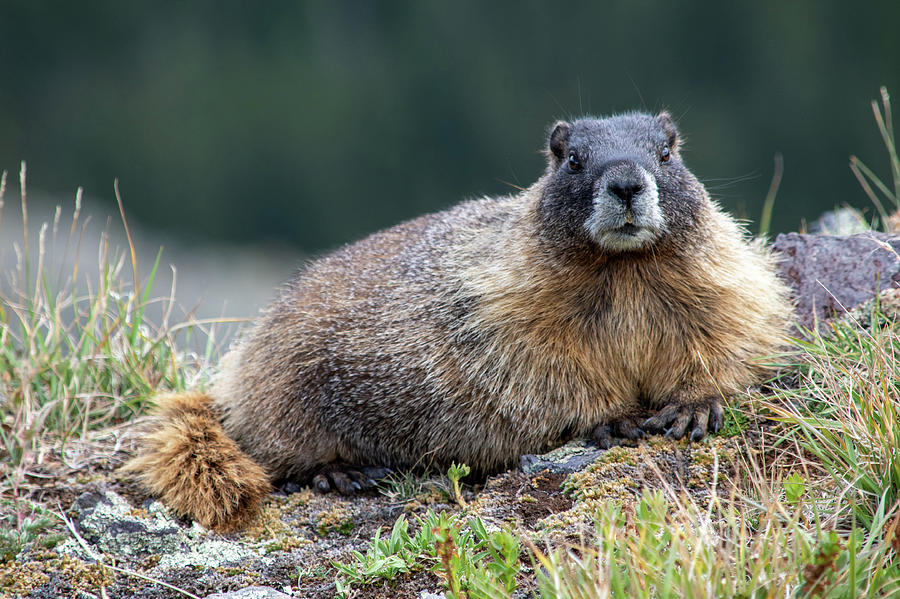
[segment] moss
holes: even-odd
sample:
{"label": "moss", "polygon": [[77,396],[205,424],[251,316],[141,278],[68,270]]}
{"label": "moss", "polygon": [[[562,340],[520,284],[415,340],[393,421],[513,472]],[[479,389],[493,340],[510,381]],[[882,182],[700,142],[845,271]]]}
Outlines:
{"label": "moss", "polygon": [[99,564],[88,564],[74,558],[47,551],[31,553],[29,560],[23,563],[15,562],[0,565],[0,596],[25,596],[51,582],[49,573],[55,573],[61,577],[77,591],[91,593],[103,587],[110,586],[114,581],[113,572]]}
{"label": "moss", "polygon": [[127,511],[126,515],[136,518],[146,519],[150,519],[152,517],[149,512],[145,509],[141,507],[133,507]]}
{"label": "moss", "polygon": [[734,437],[743,434],[751,425],[751,420],[742,410],[726,406],[725,409],[725,417],[723,427],[717,434],[721,437]]}
{"label": "moss", "polygon": [[259,516],[245,532],[246,537],[255,541],[263,543],[263,550],[265,554],[281,551],[291,551],[313,541],[299,535],[285,523],[283,517],[288,514],[294,513],[307,504],[311,498],[312,493],[309,489],[284,497],[272,497],[264,505]]}
{"label": "moss", "polygon": [[11,595],[24,595],[48,583],[50,579],[45,572],[47,568],[43,563],[29,562],[22,564],[15,562],[0,564],[0,589],[4,596]]}
{"label": "moss", "polygon": [[606,464],[619,463],[634,466],[635,462],[633,454],[634,450],[629,448],[619,446],[615,446],[604,452],[602,456],[595,461],[595,463]]}
{"label": "moss", "polygon": [[258,572],[248,570],[242,567],[228,566],[222,566],[215,568],[215,572],[226,577],[233,578],[239,578],[242,584],[243,583],[253,584],[259,581],[261,574]]}
{"label": "moss", "polygon": [[336,501],[330,509],[318,512],[314,517],[315,529],[320,536],[325,536],[333,531],[346,535],[350,533],[355,526],[351,509],[347,502],[343,501]]}
{"label": "moss", "polygon": [[[707,494],[713,483],[726,483],[737,453],[734,440],[718,437],[699,444],[654,437],[636,447],[616,447],[609,450],[583,470],[571,474],[562,482],[562,489],[576,501],[570,510],[550,515],[539,521],[536,527],[544,534],[588,527],[599,512],[611,501],[621,503],[626,510],[639,499],[645,490],[670,485],[674,488],[684,488],[692,493]],[[648,462],[656,466],[651,469],[647,467]]]}

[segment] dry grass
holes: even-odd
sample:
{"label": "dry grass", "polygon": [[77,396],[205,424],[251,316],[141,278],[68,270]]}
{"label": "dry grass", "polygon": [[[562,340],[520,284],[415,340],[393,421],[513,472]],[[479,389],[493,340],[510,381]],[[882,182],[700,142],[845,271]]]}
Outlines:
{"label": "dry grass", "polygon": [[[17,265],[0,280],[0,500],[0,518],[14,521],[13,529],[22,532],[34,507],[27,502],[27,483],[34,468],[52,454],[64,460],[68,443],[82,447],[106,431],[143,413],[153,392],[203,387],[215,351],[215,322],[196,322],[187,315],[178,321],[172,317],[177,308],[173,288],[162,298],[153,297],[153,283],[160,261],[160,255],[142,278],[129,235],[129,248],[124,252],[110,246],[108,234],[103,234],[95,247],[87,247],[95,241],[84,239],[81,217],[81,189],[76,193],[71,221],[63,222],[59,206],[51,222],[40,225],[36,238],[29,220],[25,163],[19,174],[19,197],[23,226],[23,243],[1,249],[15,252]],[[88,277],[78,271],[82,251],[96,251],[99,277]],[[63,255],[75,255],[73,269],[67,272],[57,265],[60,250]],[[0,179],[0,219],[7,194],[7,173]],[[206,351],[186,352],[179,347],[196,346],[199,337]],[[154,323],[147,313],[151,305],[161,317]],[[122,211],[122,223],[129,231]]]}

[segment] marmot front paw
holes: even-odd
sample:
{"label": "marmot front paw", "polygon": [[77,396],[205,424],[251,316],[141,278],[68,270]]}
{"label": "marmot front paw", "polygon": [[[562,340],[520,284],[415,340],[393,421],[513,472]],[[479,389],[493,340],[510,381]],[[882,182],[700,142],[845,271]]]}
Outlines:
{"label": "marmot front paw", "polygon": [[322,467],[312,479],[312,486],[318,493],[326,493],[335,490],[342,495],[351,495],[374,488],[377,480],[394,473],[390,468],[369,466],[361,467],[340,463],[331,463]]}
{"label": "marmot front paw", "polygon": [[665,436],[681,440],[692,423],[689,439],[693,442],[701,440],[706,434],[707,430],[718,432],[722,428],[724,421],[724,412],[721,399],[717,397],[711,397],[706,399],[683,403],[673,401],[665,406],[654,416],[647,419],[642,426],[645,431],[651,433],[665,432]]}

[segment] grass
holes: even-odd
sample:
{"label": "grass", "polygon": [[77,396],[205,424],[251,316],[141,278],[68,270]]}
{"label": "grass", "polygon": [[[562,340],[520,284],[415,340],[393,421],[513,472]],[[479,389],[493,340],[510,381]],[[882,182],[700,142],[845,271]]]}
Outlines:
{"label": "grass", "polygon": [[[398,517],[389,533],[378,532],[364,547],[314,577],[333,578],[337,595],[351,597],[368,585],[384,585],[426,571],[436,574],[450,598],[502,598],[527,595],[558,599],[598,597],[887,597],[900,592],[900,325],[885,318],[877,304],[871,313],[833,324],[829,330],[798,342],[781,369],[795,384],[745,398],[778,420],[760,436],[751,435],[752,418],[739,410],[729,414],[730,434],[741,440],[744,461],[732,481],[702,498],[665,485],[632,501],[606,501],[591,513],[592,525],[581,537],[552,542],[522,533],[513,522],[491,528],[477,513],[478,498],[466,505],[458,485],[466,468],[455,464],[443,489],[426,488],[421,480],[401,474],[385,493],[403,503],[424,494],[455,500],[459,512],[429,510],[419,517]],[[72,218],[64,223],[60,211],[30,239],[24,164],[19,179],[24,244],[16,248],[17,266],[2,279],[0,305],[0,561],[9,560],[30,544],[51,545],[59,538],[46,510],[29,497],[29,475],[49,451],[62,456],[67,442],[89,442],[99,434],[144,412],[154,391],[202,386],[216,351],[214,332],[189,318],[173,321],[174,292],[154,300],[153,288],[160,257],[141,275],[130,240],[125,252],[116,252],[104,234],[96,248],[99,275],[95,278],[54,269],[56,251],[80,253],[85,248],[78,192]],[[893,189],[853,157],[851,165],[887,225],[900,202],[900,175],[888,95],[883,91],[880,104],[872,103],[890,158]],[[206,340],[200,353],[183,351],[190,334]],[[5,173],[0,184],[0,219],[8,185]]]}
{"label": "grass", "polygon": [[453,494],[452,483],[446,475],[437,475],[429,471],[404,470],[395,472],[377,482],[379,493],[392,505],[399,507],[416,503],[420,504],[441,503],[453,501],[452,492]]}
{"label": "grass", "polygon": [[896,229],[898,224],[896,217],[892,220],[892,216],[900,207],[900,165],[894,133],[890,97],[886,88],[882,87],[880,91],[880,106],[877,100],[871,102],[874,117],[889,158],[892,185],[887,184],[858,158],[854,156],[850,156],[850,168],[868,197],[876,208],[881,219],[882,227],[887,230]]}
{"label": "grass", "polygon": [[[62,209],[58,207],[51,222],[42,224],[35,240],[29,221],[25,163],[19,174],[19,200],[23,225],[23,242],[3,251],[15,250],[17,266],[4,274],[0,286],[0,496],[14,503],[14,514],[33,510],[27,499],[27,474],[51,448],[61,457],[69,440],[89,443],[93,435],[144,413],[151,395],[158,390],[175,390],[202,385],[215,349],[213,330],[191,320],[173,321],[174,288],[162,299],[153,298],[153,284],[160,261],[160,255],[142,278],[123,212],[122,219],[129,241],[128,252],[112,249],[108,233],[104,233],[95,247],[99,275],[95,278],[79,273],[79,257],[87,250],[81,213],[81,189],[76,193],[72,217],[63,223]],[[181,350],[197,331],[207,336],[206,351],[202,355]],[[63,255],[75,255],[74,266],[70,272],[56,266]],[[0,220],[7,195],[7,173],[0,180]],[[21,536],[27,533],[29,519],[17,518],[12,531]],[[155,323],[147,311],[153,305],[163,316]]]}
{"label": "grass", "polygon": [[799,438],[800,445],[813,456],[836,485],[847,492],[844,505],[861,524],[870,529],[878,512],[900,502],[900,372],[900,336],[895,325],[884,321],[875,307],[868,330],[848,321],[835,323],[826,334],[813,334],[811,340],[798,342],[803,349],[806,363],[802,369],[799,388],[778,390],[776,401],[769,406],[783,421],[792,425],[791,432]]}
{"label": "grass", "polygon": [[538,573],[540,597],[560,599],[606,596],[623,597],[872,597],[893,596],[900,588],[900,575],[892,548],[857,531],[841,538],[835,531],[812,531],[803,523],[800,510],[786,511],[777,499],[770,502],[744,513],[727,504],[714,507],[727,509],[724,513],[711,512],[660,494],[649,494],[636,506],[634,514],[625,515],[617,505],[610,505],[596,520],[598,540],[591,546],[556,550],[547,554],[536,551],[541,568]]}
{"label": "grass", "polygon": [[[159,254],[142,282],[133,246],[127,253],[112,251],[107,233],[102,236],[97,247],[99,276],[97,280],[84,279],[79,286],[78,260],[85,240],[79,235],[81,191],[76,195],[73,217],[66,227],[61,221],[61,211],[58,207],[53,222],[40,227],[36,267],[29,245],[24,163],[21,174],[21,204],[24,226],[24,246],[15,248],[19,261],[14,272],[8,273],[5,287],[0,289],[0,391],[5,417],[14,424],[2,432],[3,449],[14,464],[20,463],[27,452],[34,449],[44,430],[66,438],[126,421],[144,411],[149,396],[159,390],[176,390],[200,384],[214,350],[214,336],[209,334],[206,355],[189,354],[178,349],[175,336],[179,331],[189,336],[199,323],[189,321],[173,323],[174,289],[165,299],[150,298],[160,258]],[[68,229],[62,252],[76,254],[76,264],[70,274],[51,270],[60,227]],[[149,305],[161,302],[163,319],[154,324],[145,313]],[[0,190],[0,208],[4,203],[6,172]]]}

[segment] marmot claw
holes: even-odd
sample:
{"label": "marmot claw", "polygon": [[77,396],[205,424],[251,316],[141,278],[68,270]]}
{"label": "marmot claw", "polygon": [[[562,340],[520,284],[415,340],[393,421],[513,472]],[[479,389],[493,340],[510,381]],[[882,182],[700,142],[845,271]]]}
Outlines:
{"label": "marmot claw", "polygon": [[377,480],[394,473],[390,468],[369,466],[361,467],[355,467],[344,464],[333,464],[325,465],[312,479],[312,486],[318,493],[326,493],[335,490],[342,495],[354,495],[359,492],[370,490],[376,486]]}
{"label": "marmot claw", "polygon": [[600,448],[605,449],[618,445],[635,445],[635,442],[644,437],[644,432],[632,418],[626,418],[599,425],[595,429],[593,435],[595,441]]}
{"label": "marmot claw", "polygon": [[664,432],[665,436],[678,440],[683,438],[688,430],[689,425],[694,424],[690,431],[689,439],[693,442],[701,440],[706,434],[707,430],[714,432],[721,430],[724,420],[724,412],[721,399],[717,397],[712,397],[707,399],[685,404],[671,403],[662,408],[656,415],[644,421],[642,428],[648,432]]}

